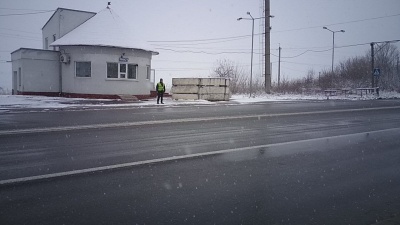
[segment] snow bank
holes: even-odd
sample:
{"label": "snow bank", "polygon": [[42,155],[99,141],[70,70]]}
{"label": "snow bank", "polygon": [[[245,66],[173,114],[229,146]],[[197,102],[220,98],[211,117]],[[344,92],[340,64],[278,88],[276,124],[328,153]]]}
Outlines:
{"label": "snow bank", "polygon": [[[236,102],[243,104],[250,103],[264,102],[279,101],[288,101],[311,100],[328,100],[328,97],[322,94],[320,95],[312,95],[290,94],[263,94],[250,97],[249,95],[233,95],[230,100]],[[357,96],[356,94],[346,95],[329,96],[329,100],[370,100],[377,99],[377,96],[374,94],[367,94],[366,96],[364,93],[362,98],[359,93]],[[394,92],[381,92],[379,98],[382,99],[393,99],[395,98],[400,99],[400,93]]]}
{"label": "snow bank", "polygon": [[[252,96],[250,99],[249,95],[233,95],[229,102],[212,102],[204,100],[173,100],[170,98],[164,98],[165,105],[157,105],[155,99],[151,99],[147,101],[144,101],[129,103],[121,101],[105,99],[99,99],[67,98],[55,97],[11,95],[0,95],[0,110],[24,108],[49,109],[76,108],[82,108],[101,107],[105,108],[110,107],[134,107],[151,106],[170,107],[186,105],[215,105],[238,104],[248,104],[260,102],[289,101],[314,100],[327,100],[327,97],[323,95],[292,95],[288,94],[284,95],[276,94],[271,95],[263,94],[262,95]],[[346,96],[342,95],[329,97],[330,100],[370,100],[378,98],[373,94],[369,94],[362,97],[359,95],[352,95]],[[400,99],[400,93],[392,92],[380,92],[380,98],[385,99]]]}

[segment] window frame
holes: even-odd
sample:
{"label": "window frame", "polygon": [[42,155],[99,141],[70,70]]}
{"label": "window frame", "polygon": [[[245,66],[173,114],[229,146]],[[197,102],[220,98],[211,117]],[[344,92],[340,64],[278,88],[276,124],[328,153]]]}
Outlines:
{"label": "window frame", "polygon": [[146,67],[146,80],[150,80],[151,74],[151,67],[152,66],[148,65]]}
{"label": "window frame", "polygon": [[[128,75],[128,64],[126,63],[118,63],[118,78],[121,79],[127,79]],[[121,70],[124,68],[124,71]]]}
{"label": "window frame", "polygon": [[[106,65],[107,70],[106,75],[106,79],[115,80],[130,80],[137,81],[138,79],[138,69],[139,65],[134,63],[130,63],[112,62],[107,62]],[[109,77],[108,70],[109,63],[110,64],[118,64],[116,77]],[[135,70],[135,75],[132,79],[129,72],[130,71],[129,68],[130,66],[134,66]],[[125,67],[125,70],[122,68]]]}
{"label": "window frame", "polygon": [[[75,61],[75,77],[78,78],[91,78],[92,76],[91,61]],[[77,64],[79,63],[89,63],[90,67],[90,72],[89,76],[78,76],[77,71]]]}
{"label": "window frame", "polygon": [[[120,63],[114,62],[107,62],[106,65],[106,79],[119,79],[119,66],[118,64]],[[117,69],[116,73],[117,71],[116,77],[109,77],[108,71],[109,67],[108,68],[109,64],[116,64],[117,66],[116,70]]]}
{"label": "window frame", "polygon": [[[127,66],[127,79],[132,80],[138,80],[138,66],[139,68],[138,64],[128,63]],[[133,78],[129,78],[129,66],[134,66],[135,70],[135,77]]]}

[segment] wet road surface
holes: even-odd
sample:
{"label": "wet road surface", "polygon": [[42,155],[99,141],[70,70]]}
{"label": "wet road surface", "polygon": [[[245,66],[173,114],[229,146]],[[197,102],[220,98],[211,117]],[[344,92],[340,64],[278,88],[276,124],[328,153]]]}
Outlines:
{"label": "wet road surface", "polygon": [[[351,105],[343,103],[309,103],[278,105],[264,104],[237,106],[224,115],[224,108],[202,107],[197,108],[185,107],[179,113],[174,109],[165,109],[163,118],[156,119],[165,123],[132,124],[126,127],[114,126],[53,131],[35,131],[35,126],[19,125],[32,130],[0,134],[0,181],[0,222],[6,224],[122,224],[356,224],[369,224],[392,217],[400,212],[400,124],[398,102],[390,101],[385,104],[365,102],[362,108],[359,103]],[[133,114],[138,111],[115,110],[108,115]],[[59,176],[39,178],[27,182],[19,179],[54,174]],[[152,109],[140,119],[131,118],[129,122],[147,121]],[[275,116],[264,116],[267,108],[274,112]],[[187,118],[211,118],[210,120],[192,121]],[[61,174],[69,171],[79,171],[72,175]],[[66,120],[73,116],[64,111]],[[195,114],[184,114],[195,109]],[[49,127],[52,123],[43,118],[50,125],[37,127]],[[49,115],[37,113],[35,117]],[[179,119],[183,121],[166,121],[171,119]],[[99,170],[84,171],[91,168]],[[100,124],[96,122],[83,124]]]}

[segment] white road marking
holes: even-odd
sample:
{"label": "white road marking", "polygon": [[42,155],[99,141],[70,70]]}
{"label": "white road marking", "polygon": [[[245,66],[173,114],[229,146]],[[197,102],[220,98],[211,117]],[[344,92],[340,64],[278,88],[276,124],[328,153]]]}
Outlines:
{"label": "white road marking", "polygon": [[228,153],[251,150],[263,148],[268,148],[287,145],[293,145],[300,144],[308,142],[347,137],[348,138],[353,136],[364,135],[368,134],[369,135],[385,132],[400,132],[400,128],[391,128],[389,129],[384,129],[380,130],[348,134],[332,136],[309,139],[294,141],[279,143],[254,146],[221,150],[209,152],[189,154],[187,155],[175,156],[157,159],[146,160],[142,161],[127,163],[105,166],[85,169],[62,172],[35,176],[3,180],[0,181],[0,185],[5,185],[35,181],[62,177],[75,175],[79,175],[96,172],[120,169],[149,164],[179,160],[207,156],[216,155]]}
{"label": "white road marking", "polygon": [[127,127],[147,125],[166,124],[176,123],[195,122],[203,122],[219,120],[230,120],[239,119],[260,118],[270,117],[287,116],[306,115],[323,114],[335,113],[348,112],[352,112],[371,111],[393,109],[400,109],[400,106],[394,106],[392,107],[366,108],[356,109],[349,109],[333,110],[319,111],[303,112],[289,113],[267,114],[249,115],[227,116],[214,117],[196,118],[174,119],[147,121],[116,123],[99,124],[71,126],[53,127],[36,128],[22,129],[8,130],[0,131],[0,136],[5,135],[21,134],[38,133],[79,130],[94,129],[108,128]]}

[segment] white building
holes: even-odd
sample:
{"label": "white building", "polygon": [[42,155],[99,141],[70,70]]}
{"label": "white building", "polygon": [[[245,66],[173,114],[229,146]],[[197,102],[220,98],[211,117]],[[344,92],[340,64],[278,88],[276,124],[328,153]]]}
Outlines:
{"label": "white building", "polygon": [[20,94],[77,97],[112,98],[116,98],[120,95],[132,95],[142,98],[148,97],[154,88],[154,78],[151,72],[151,60],[153,55],[158,55],[158,52],[152,50],[135,37],[135,34],[128,33],[124,23],[113,10],[108,7],[98,13],[59,8],[56,11],[42,28],[43,42],[43,49],[37,49],[21,48],[11,53],[12,69],[13,94]]}

